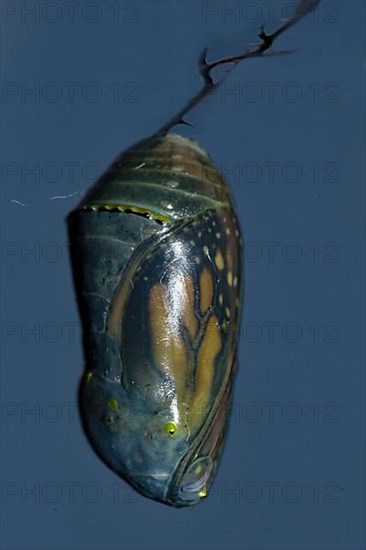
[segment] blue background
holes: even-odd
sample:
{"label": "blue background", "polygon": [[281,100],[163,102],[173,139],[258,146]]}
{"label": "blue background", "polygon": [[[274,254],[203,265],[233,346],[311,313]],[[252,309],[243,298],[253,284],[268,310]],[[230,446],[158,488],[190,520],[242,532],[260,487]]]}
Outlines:
{"label": "blue background", "polygon": [[[364,417],[364,188],[364,27],[365,5],[363,1],[327,2],[281,38],[276,49],[300,48],[295,55],[243,63],[232,72],[224,88],[188,117],[195,127],[180,131],[201,141],[231,183],[246,241],[245,257],[246,299],[239,353],[240,370],[237,378],[231,427],[223,460],[209,498],[198,508],[175,510],[137,495],[96,457],[85,437],[74,405],[83,364],[79,322],[68,259],[65,217],[97,174],[123,149],[153,132],[201,86],[196,64],[202,48],[213,43],[212,56],[237,52],[243,44],[254,40],[257,27],[268,20],[272,29],[287,2],[280,2],[273,20],[266,2],[137,1],[105,2],[78,2],[73,16],[62,2],[2,2],[2,311],[2,544],[4,549],[213,549],[316,550],[365,548]],[[69,97],[67,82],[75,82],[75,98]],[[274,162],[274,178],[269,177],[268,162]],[[236,87],[238,97],[226,93]],[[35,95],[23,93],[33,86]]]}

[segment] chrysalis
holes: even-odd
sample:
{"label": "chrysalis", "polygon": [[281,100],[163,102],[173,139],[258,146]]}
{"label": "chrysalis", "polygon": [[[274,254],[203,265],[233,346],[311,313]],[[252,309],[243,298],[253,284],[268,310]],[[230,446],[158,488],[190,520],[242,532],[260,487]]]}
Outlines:
{"label": "chrysalis", "polygon": [[211,63],[206,62],[206,51],[199,61],[204,83],[202,89],[177,115],[155,134],[124,152],[90,190],[68,219],[74,277],[83,325],[86,370],[80,388],[81,411],[88,435],[97,452],[108,465],[146,496],[177,507],[193,505],[206,497],[221,455],[227,423],[234,372],[242,293],[240,229],[227,182],[213,165],[204,149],[194,141],[170,132],[173,127],[183,122],[185,115],[220,84],[212,82],[211,71],[223,63],[232,66],[250,57],[261,57],[269,50],[276,37],[316,6],[316,1],[302,0],[294,16],[272,34],[261,31],[259,44],[238,55]]}

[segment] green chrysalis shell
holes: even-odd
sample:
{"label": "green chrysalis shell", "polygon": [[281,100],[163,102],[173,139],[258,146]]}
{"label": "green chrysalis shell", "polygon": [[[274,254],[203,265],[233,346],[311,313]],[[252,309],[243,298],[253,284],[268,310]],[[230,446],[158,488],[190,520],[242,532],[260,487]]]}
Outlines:
{"label": "green chrysalis shell", "polygon": [[81,407],[86,429],[95,448],[105,462],[145,495],[175,506],[190,506],[206,496],[221,453],[230,402],[240,309],[240,272],[241,260],[239,228],[227,183],[211,163],[206,153],[197,143],[173,133],[143,141],[123,154],[91,190],[69,219],[74,274],[83,322],[86,371],[81,387]]}

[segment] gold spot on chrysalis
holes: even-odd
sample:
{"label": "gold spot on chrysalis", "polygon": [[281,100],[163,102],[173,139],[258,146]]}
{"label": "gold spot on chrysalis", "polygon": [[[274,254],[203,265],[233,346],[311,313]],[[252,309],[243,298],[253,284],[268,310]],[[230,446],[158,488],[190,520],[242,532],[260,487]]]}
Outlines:
{"label": "gold spot on chrysalis", "polygon": [[86,371],[85,378],[85,382],[89,383],[91,380],[93,376],[93,372],[92,371],[88,371],[87,373]]}
{"label": "gold spot on chrysalis", "polygon": [[165,433],[171,437],[175,437],[174,436],[177,430],[177,428],[176,424],[172,422],[167,422],[169,423],[166,423],[163,429]]}
{"label": "gold spot on chrysalis", "polygon": [[107,405],[110,410],[114,411],[118,409],[118,403],[116,399],[112,398],[111,397],[108,401]]}

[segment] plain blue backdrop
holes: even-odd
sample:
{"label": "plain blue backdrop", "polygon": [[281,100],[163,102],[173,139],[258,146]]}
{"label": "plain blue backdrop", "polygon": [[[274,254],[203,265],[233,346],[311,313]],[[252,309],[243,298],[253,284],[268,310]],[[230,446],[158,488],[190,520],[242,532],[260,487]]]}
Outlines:
{"label": "plain blue backdrop", "polygon": [[203,46],[212,45],[211,56],[230,54],[252,41],[260,24],[269,20],[270,29],[294,2],[113,1],[1,1],[2,88],[2,411],[2,547],[7,550],[110,550],[125,549],[360,550],[365,547],[364,284],[364,147],[365,3],[361,1],[324,1],[320,8],[281,38],[276,49],[300,48],[294,55],[243,63],[232,72],[223,89],[188,116],[195,128],[179,130],[201,141],[231,183],[246,241],[245,258],[246,297],[239,351],[239,368],[227,446],[209,499],[193,509],[176,510],[141,497],[107,468],[92,451],[81,427],[76,406],[78,384],[83,368],[81,336],[68,256],[65,217],[99,173],[121,150],[155,131],[201,86],[196,63]]}

